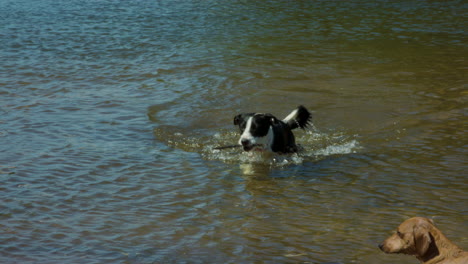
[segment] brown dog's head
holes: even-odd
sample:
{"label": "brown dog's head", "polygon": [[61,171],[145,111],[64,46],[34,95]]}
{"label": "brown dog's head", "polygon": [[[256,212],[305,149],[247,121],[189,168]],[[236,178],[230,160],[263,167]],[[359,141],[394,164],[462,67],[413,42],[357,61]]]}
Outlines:
{"label": "brown dog's head", "polygon": [[424,256],[428,250],[433,238],[430,231],[433,227],[433,221],[429,219],[421,217],[415,217],[407,220],[402,223],[398,228],[395,234],[394,234],[382,242],[379,247],[383,252],[388,253],[400,253],[419,256]]}

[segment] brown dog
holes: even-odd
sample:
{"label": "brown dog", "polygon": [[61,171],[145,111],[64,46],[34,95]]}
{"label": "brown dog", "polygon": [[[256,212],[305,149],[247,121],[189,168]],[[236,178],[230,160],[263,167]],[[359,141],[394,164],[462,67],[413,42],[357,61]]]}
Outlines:
{"label": "brown dog", "polygon": [[401,253],[415,256],[421,263],[428,264],[468,264],[468,252],[462,250],[445,237],[440,230],[436,228],[432,220],[421,217],[414,217],[405,221],[400,225],[395,233],[380,244],[379,247],[384,253]]}

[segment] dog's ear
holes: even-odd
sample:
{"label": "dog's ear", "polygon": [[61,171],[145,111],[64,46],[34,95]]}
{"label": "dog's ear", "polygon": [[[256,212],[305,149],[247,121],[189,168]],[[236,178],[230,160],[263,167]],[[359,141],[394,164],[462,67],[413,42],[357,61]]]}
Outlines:
{"label": "dog's ear", "polygon": [[416,225],[413,229],[414,242],[416,250],[418,256],[424,256],[429,248],[429,247],[432,242],[431,234],[430,234],[428,226],[425,224],[421,224],[423,225]]}
{"label": "dog's ear", "polygon": [[239,125],[242,121],[243,119],[241,114],[239,114],[235,116],[233,121],[234,125]]}
{"label": "dog's ear", "polygon": [[269,113],[265,114],[265,116],[270,120],[268,121],[272,124],[270,125],[274,125],[278,123],[279,121],[276,117]]}

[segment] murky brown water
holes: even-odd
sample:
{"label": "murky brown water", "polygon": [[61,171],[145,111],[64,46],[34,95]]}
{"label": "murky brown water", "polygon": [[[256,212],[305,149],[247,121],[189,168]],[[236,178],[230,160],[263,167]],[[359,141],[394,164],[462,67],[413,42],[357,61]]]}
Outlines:
{"label": "murky brown water", "polygon": [[[417,263],[415,257],[383,254],[376,246],[405,219],[414,216],[430,216],[449,239],[468,250],[468,188],[466,152],[467,62],[466,5],[460,1],[402,4],[381,1],[374,3],[330,3],[326,1],[270,1],[266,3],[242,1],[173,1],[169,2],[69,1],[62,3],[43,0],[32,2],[5,1],[1,3],[0,92],[0,176],[3,183],[0,187],[0,263],[330,263]],[[313,112],[313,128],[296,132],[297,141],[304,149],[301,153],[285,156],[243,153],[238,149],[212,150],[217,146],[234,144],[239,136],[231,120],[240,112],[270,112],[282,118],[301,103]]]}

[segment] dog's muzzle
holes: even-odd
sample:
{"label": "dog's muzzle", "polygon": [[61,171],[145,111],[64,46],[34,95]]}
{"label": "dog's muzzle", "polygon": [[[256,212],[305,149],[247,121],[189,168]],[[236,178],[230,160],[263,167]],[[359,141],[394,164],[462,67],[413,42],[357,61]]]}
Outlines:
{"label": "dog's muzzle", "polygon": [[241,142],[241,143],[243,147],[244,151],[250,151],[254,146],[250,141],[246,139],[242,139]]}
{"label": "dog's muzzle", "polygon": [[242,139],[241,142],[242,148],[243,146],[244,151],[249,151],[257,147],[257,149],[258,147],[260,151],[262,147],[262,144],[252,144],[252,142],[250,140],[246,139]]}

